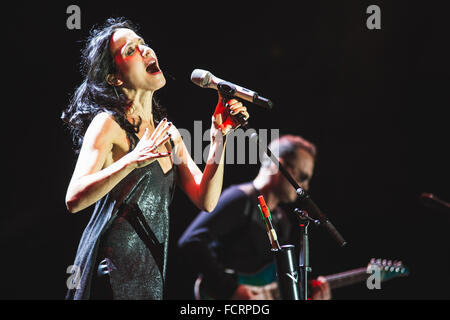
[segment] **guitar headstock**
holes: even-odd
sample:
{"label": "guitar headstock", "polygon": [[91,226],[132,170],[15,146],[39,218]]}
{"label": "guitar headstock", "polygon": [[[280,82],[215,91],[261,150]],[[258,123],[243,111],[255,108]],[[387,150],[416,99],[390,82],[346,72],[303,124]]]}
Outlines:
{"label": "guitar headstock", "polygon": [[396,277],[409,276],[409,271],[407,267],[403,265],[402,261],[397,260],[379,259],[372,258],[369,263],[367,267],[367,273],[371,273],[375,270],[379,270],[382,282]]}

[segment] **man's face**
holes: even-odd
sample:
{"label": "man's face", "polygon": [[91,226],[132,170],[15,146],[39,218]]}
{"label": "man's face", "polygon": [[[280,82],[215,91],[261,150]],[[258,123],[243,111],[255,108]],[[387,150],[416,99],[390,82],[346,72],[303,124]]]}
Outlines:
{"label": "man's face", "polygon": [[[281,161],[284,166],[298,184],[305,190],[309,190],[309,183],[313,175],[314,167],[314,159],[312,155],[305,150],[301,148],[297,148],[296,152],[295,157],[285,159],[281,159]],[[286,203],[290,203],[296,201],[297,197],[296,191],[294,188],[284,176],[281,172],[277,172],[277,193],[279,197],[281,202]]]}

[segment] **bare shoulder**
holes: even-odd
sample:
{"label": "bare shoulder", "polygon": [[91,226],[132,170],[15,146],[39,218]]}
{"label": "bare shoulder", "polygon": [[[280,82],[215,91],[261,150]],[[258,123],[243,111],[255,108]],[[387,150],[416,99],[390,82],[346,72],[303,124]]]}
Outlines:
{"label": "bare shoulder", "polygon": [[117,138],[121,134],[122,130],[118,123],[117,123],[112,115],[106,112],[101,112],[94,117],[89,126],[86,132],[85,136],[85,140],[91,141],[90,142],[95,145],[102,144],[112,144]]}
{"label": "bare shoulder", "polygon": [[103,130],[108,130],[108,131],[121,129],[119,125],[111,114],[107,112],[101,112],[94,117],[90,125],[91,126],[97,127],[102,129]]}

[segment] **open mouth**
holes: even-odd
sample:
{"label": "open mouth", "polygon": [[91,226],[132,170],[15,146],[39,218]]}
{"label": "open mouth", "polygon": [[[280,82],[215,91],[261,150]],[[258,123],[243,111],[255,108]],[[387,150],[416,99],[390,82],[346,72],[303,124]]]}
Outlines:
{"label": "open mouth", "polygon": [[152,60],[148,66],[147,65],[146,71],[151,74],[154,74],[160,72],[160,70],[156,62],[156,60]]}

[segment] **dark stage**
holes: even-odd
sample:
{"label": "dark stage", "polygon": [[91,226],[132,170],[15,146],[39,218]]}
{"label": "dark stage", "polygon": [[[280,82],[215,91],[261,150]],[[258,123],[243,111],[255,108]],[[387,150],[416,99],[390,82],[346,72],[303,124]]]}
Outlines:
{"label": "dark stage", "polygon": [[[448,142],[449,137],[447,112],[450,70],[448,43],[448,11],[439,5],[426,1],[310,1],[278,3],[267,6],[262,1],[242,8],[237,4],[192,3],[156,5],[144,2],[97,2],[75,3],[63,2],[16,5],[3,10],[5,24],[2,71],[6,101],[3,105],[3,139],[6,143],[3,153],[3,207],[0,226],[2,260],[0,299],[64,299],[66,291],[67,267],[72,264],[81,234],[89,218],[91,208],[72,215],[65,209],[64,198],[76,159],[72,150],[71,139],[60,118],[73,91],[80,83],[79,63],[82,44],[92,26],[104,22],[108,16],[125,16],[140,26],[140,32],[155,51],[167,80],[167,85],[158,92],[158,98],[177,127],[193,131],[194,121],[203,121],[203,129],[209,128],[211,116],[218,99],[214,90],[201,89],[190,81],[190,73],[197,68],[209,70],[216,76],[257,91],[274,102],[273,110],[267,111],[245,102],[251,114],[250,126],[256,129],[279,129],[280,133],[301,135],[318,146],[318,158],[310,192],[313,199],[349,242],[347,247],[340,249],[323,229],[310,228],[310,241],[312,276],[325,275],[365,266],[372,257],[401,260],[409,268],[410,276],[382,283],[381,289],[369,290],[364,283],[333,290],[333,300],[450,299],[450,212],[423,206],[419,198],[421,193],[428,192],[450,202]],[[191,299],[194,274],[187,268],[176,247],[176,241],[199,211],[178,188],[171,207],[171,226],[167,299]],[[225,167],[224,187],[253,179],[258,171],[258,164],[230,164]],[[377,4],[381,10],[381,30],[369,30],[366,25],[368,5]],[[81,29],[68,30],[66,8],[77,3],[81,10]]]}

